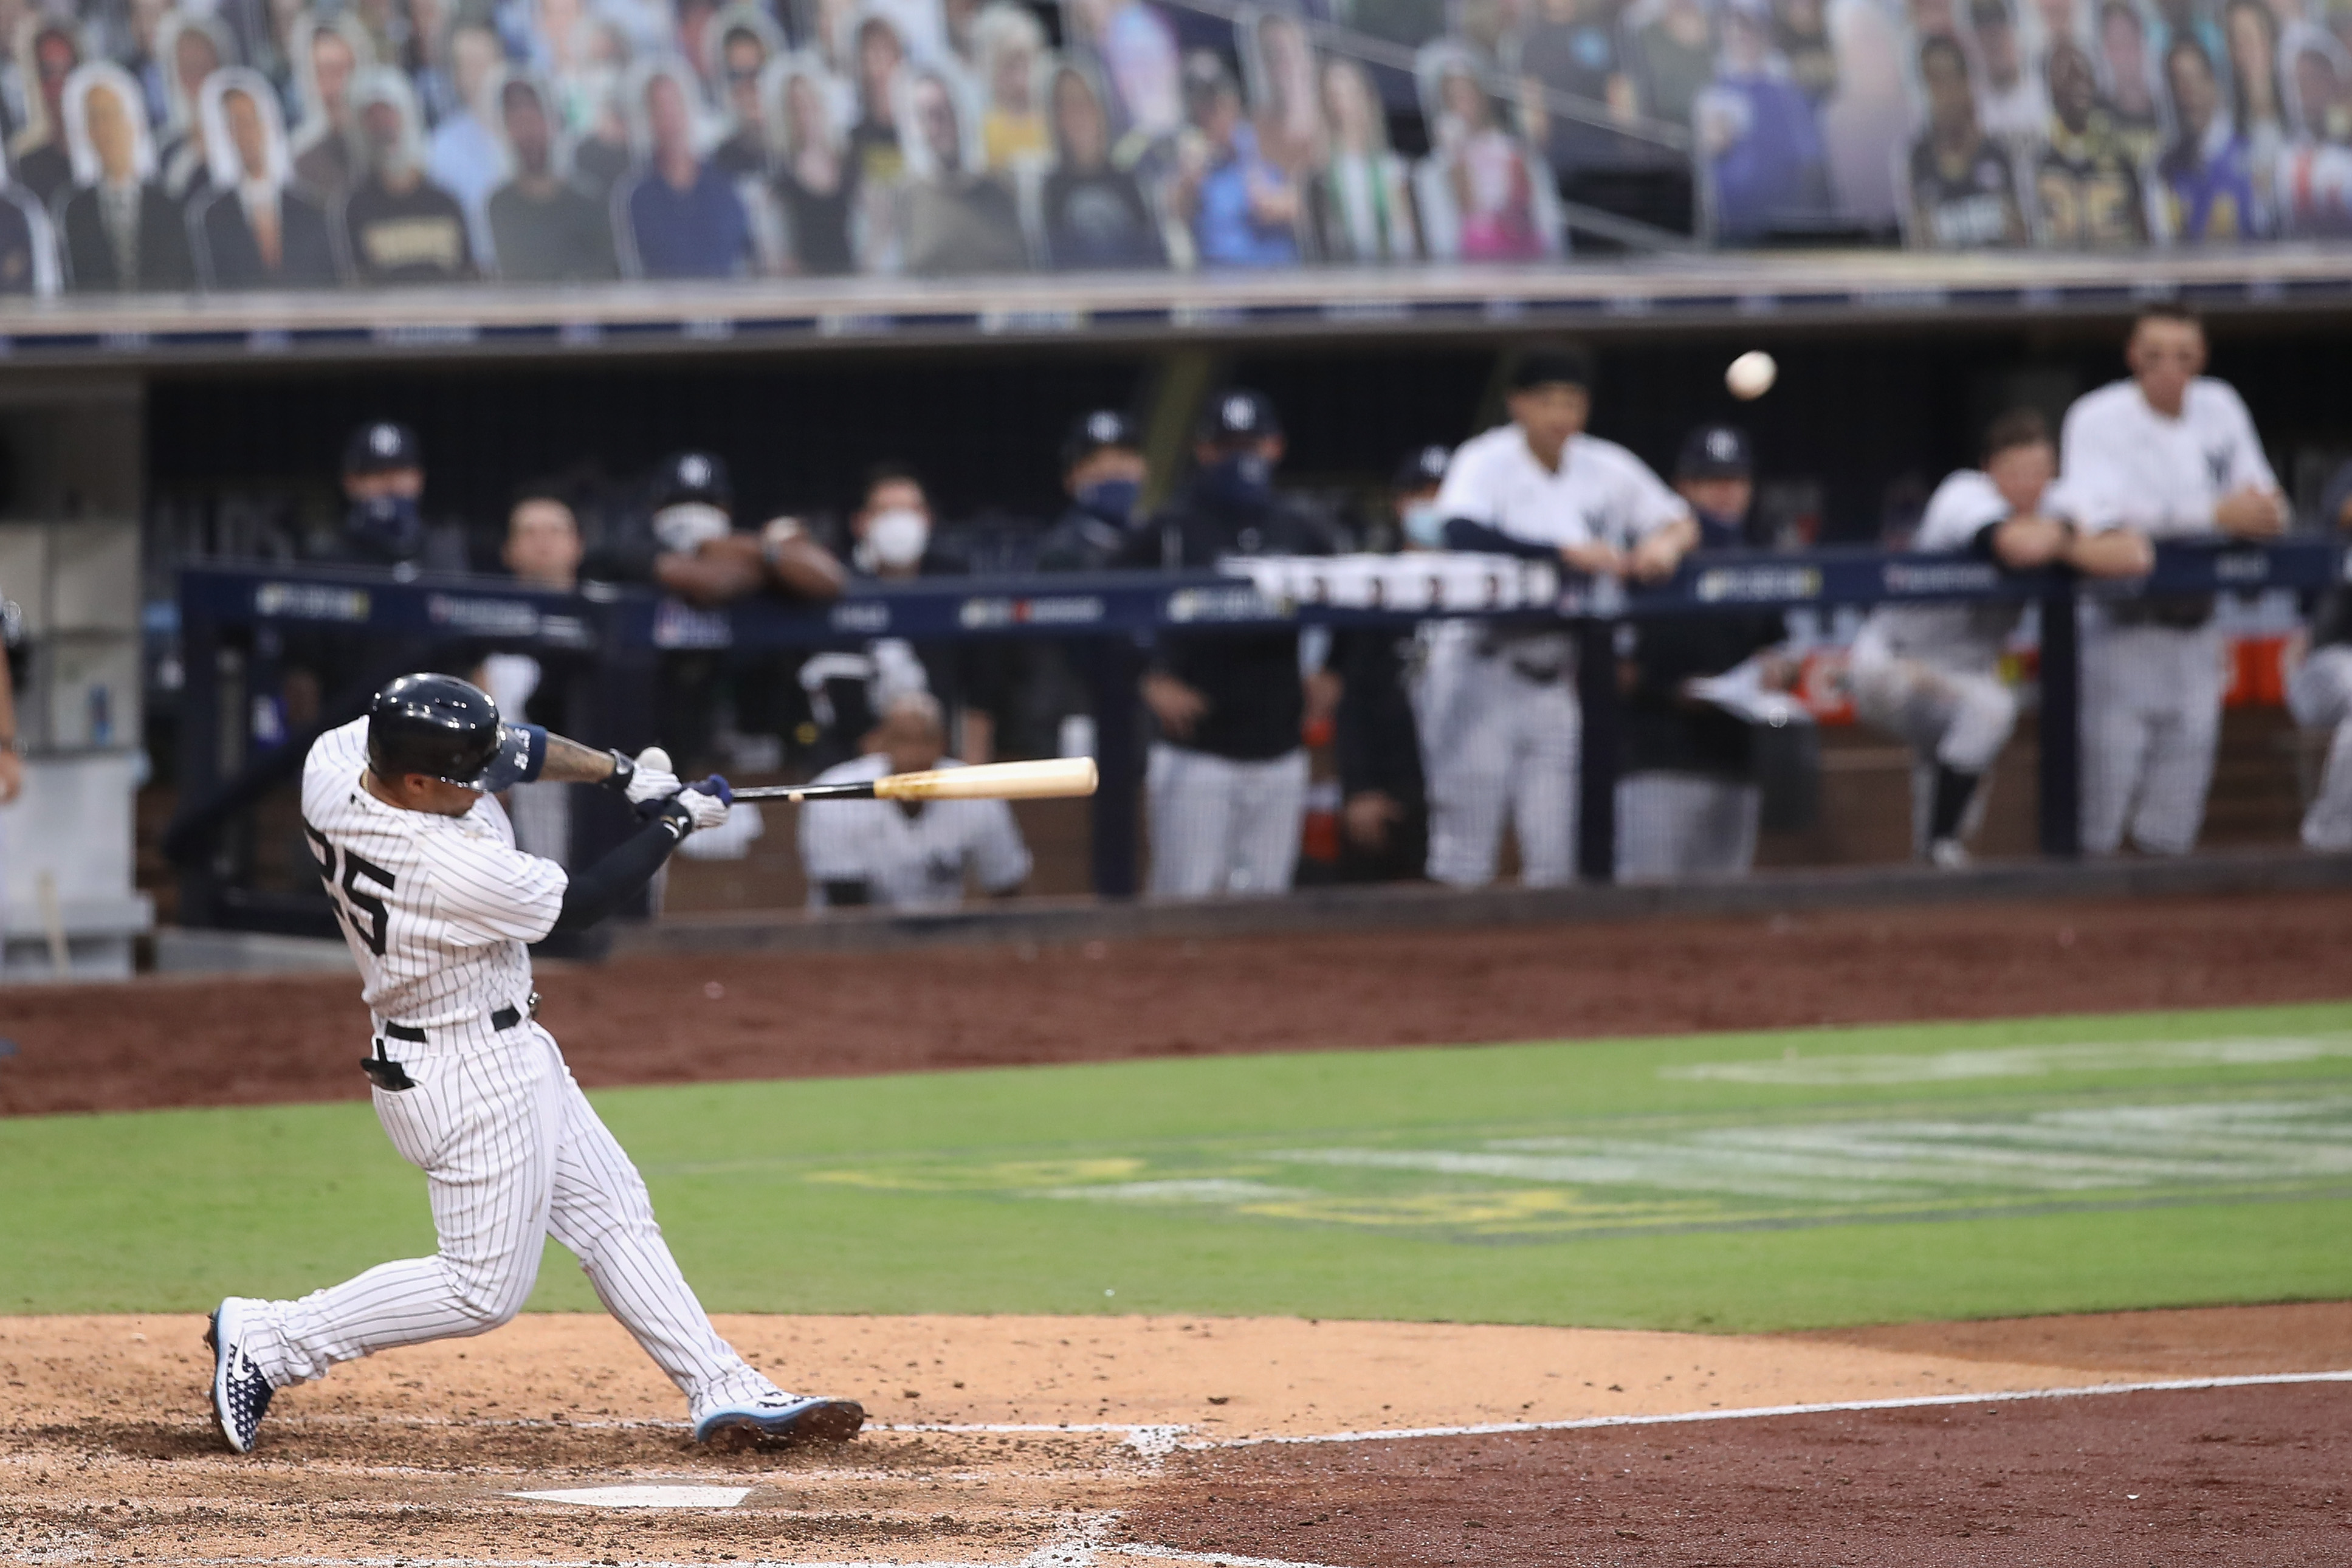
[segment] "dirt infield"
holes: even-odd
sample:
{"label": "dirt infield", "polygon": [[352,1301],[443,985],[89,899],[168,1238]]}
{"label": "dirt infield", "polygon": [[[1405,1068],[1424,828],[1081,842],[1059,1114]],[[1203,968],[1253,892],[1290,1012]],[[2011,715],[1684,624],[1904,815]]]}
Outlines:
{"label": "dirt infield", "polygon": [[[589,1087],[881,1072],[1286,1049],[1374,1047],[2330,1000],[2348,994],[2342,956],[2352,930],[2352,891],[2237,897],[1955,906],[1784,916],[1025,948],[947,948],[872,954],[625,959],[601,966],[543,966],[544,1017]],[[12,987],[0,994],[0,1029],[19,1053],[0,1062],[0,1114],[360,1098],[364,1024],[351,977],[142,981],[128,986]]]}
{"label": "dirt infield", "polygon": [[[730,1456],[694,1448],[677,1421],[679,1401],[612,1322],[595,1316],[529,1317],[488,1337],[385,1353],[278,1396],[254,1457],[226,1455],[205,1410],[201,1321],[190,1317],[0,1319],[0,1560],[38,1562],[509,1564],[888,1562],[1066,1568],[1244,1556],[1353,1568],[1426,1563],[1880,1563],[2202,1562],[2223,1545],[2263,1563],[2341,1563],[2352,1540],[2352,1385],[2341,1384],[1981,1403],[2004,1392],[2145,1382],[2176,1375],[2229,1344],[2236,1365],[2280,1373],[2352,1365],[2352,1305],[2114,1315],[2087,1329],[2037,1321],[1953,1331],[1971,1353],[1780,1338],[1266,1320],[978,1318],[722,1318],[719,1325],[753,1361],[798,1384],[865,1399],[883,1426],[837,1450]],[[1716,1419],[1629,1426],[1234,1447],[1254,1438],[1692,1414]],[[721,1506],[632,1510],[513,1495],[610,1486],[724,1488]],[[1968,1403],[1727,1421],[1725,1413],[1793,1403],[1944,1399]],[[2137,1349],[2130,1364],[2072,1365],[1998,1355],[2121,1342]]]}
{"label": "dirt infield", "polygon": [[1528,1563],[1738,1564],[1743,1568],[1937,1568],[1948,1564],[2135,1568],[2253,1564],[2335,1568],[2352,1557],[2352,1385],[2328,1384],[2172,1392],[1791,1416],[1766,1420],[1181,1453],[1120,1520],[1129,1536],[1212,1556],[1218,1551],[1358,1568]]}

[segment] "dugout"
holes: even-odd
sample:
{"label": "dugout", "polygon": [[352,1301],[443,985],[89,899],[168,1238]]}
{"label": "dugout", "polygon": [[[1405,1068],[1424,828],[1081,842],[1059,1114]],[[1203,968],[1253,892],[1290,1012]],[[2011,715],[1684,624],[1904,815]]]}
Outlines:
{"label": "dugout", "polygon": [[[1138,286],[1071,282],[1048,303],[1034,283],[666,294],[589,293],[550,301],[487,290],[273,308],[257,300],[201,302],[184,311],[79,300],[23,325],[0,364],[6,539],[57,542],[7,554],[0,589],[22,607],[35,562],[68,563],[70,614],[32,616],[16,648],[40,789],[7,815],[9,962],[19,972],[74,967],[120,972],[149,915],[133,885],[170,894],[156,846],[173,811],[180,690],[171,583],[182,563],[281,551],[288,528],[333,515],[335,452],[352,425],[383,416],[414,423],[428,454],[434,504],[483,522],[498,517],[515,482],[593,457],[619,475],[687,445],[715,447],[734,464],[745,511],[839,510],[867,464],[892,456],[919,462],[946,517],[1051,515],[1055,444],[1073,410],[1108,401],[1143,414],[1163,476],[1175,468],[1197,400],[1229,381],[1260,386],[1283,408],[1292,440],[1286,479],[1345,503],[1375,487],[1402,448],[1465,436],[1496,416],[1499,366],[1513,344],[1541,334],[1578,335],[1598,349],[1601,382],[1593,428],[1664,466],[1690,424],[1735,417],[1757,438],[1768,510],[1790,543],[1872,542],[1971,449],[1990,414],[2021,402],[2052,411],[2116,374],[2120,331],[2137,299],[2179,296],[2207,310],[2217,371],[2243,390],[2284,481],[2306,507],[2329,467],[2352,447],[2352,399],[2326,371],[2347,331],[2352,275],[2318,254],[2280,251],[2231,259],[2173,256],[2110,262],[1876,256],[1672,258],[1507,274],[1306,275]],[[1780,358],[1780,384],[1759,404],[1736,405],[1719,379],[1733,354],[1759,346]],[[2293,795],[2274,768],[2257,784],[2249,840],[2270,835]],[[70,844],[88,858],[43,865],[34,849]],[[2233,782],[2224,768],[2215,822],[2226,835]],[[2265,756],[2284,742],[2273,727],[2250,739]],[[85,816],[48,816],[45,796]]]}

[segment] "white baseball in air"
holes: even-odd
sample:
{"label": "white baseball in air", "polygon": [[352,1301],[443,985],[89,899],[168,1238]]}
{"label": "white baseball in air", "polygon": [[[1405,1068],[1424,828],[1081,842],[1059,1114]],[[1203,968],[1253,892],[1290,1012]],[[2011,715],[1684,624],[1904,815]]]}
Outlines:
{"label": "white baseball in air", "polygon": [[655,745],[641,752],[635,760],[640,768],[658,772],[667,772],[671,770],[671,760],[666,750]]}
{"label": "white baseball in air", "polygon": [[1761,396],[1770,390],[1777,378],[1777,363],[1771,355],[1762,351],[1749,351],[1739,355],[1727,367],[1725,376],[1727,387],[1734,396],[1742,400],[1752,400]]}

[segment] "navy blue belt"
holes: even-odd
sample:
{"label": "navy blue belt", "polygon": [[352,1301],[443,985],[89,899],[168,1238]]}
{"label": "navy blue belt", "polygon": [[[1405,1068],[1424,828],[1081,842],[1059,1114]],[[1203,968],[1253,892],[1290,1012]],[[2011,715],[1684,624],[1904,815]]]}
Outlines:
{"label": "navy blue belt", "polygon": [[[387,1021],[383,1027],[383,1033],[386,1037],[415,1043],[426,1043],[429,1037],[427,1031],[419,1027]],[[511,1005],[502,1007],[491,1013],[488,1017],[495,1029],[502,1031],[513,1028],[523,1020],[523,1011]]]}
{"label": "navy blue belt", "polygon": [[[415,1086],[398,1062],[387,1058],[383,1047],[385,1038],[422,1044],[430,1039],[427,1031],[420,1027],[387,1021],[373,1041],[373,1054],[362,1059],[362,1067],[376,1086],[394,1092]],[[533,991],[521,1008],[509,1005],[494,1010],[488,1017],[497,1031],[507,1031],[518,1026],[527,1015],[535,1017],[540,996]]]}

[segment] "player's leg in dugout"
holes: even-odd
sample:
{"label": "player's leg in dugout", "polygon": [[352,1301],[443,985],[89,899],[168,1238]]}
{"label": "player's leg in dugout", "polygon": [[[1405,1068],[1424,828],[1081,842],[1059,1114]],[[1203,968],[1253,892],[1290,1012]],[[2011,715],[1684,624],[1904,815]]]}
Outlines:
{"label": "player's leg in dugout", "polygon": [[1522,886],[1561,887],[1576,878],[1581,718],[1571,671],[1540,683],[1509,671],[1507,677],[1520,688],[1514,700],[1519,718],[1508,788],[1514,828],[1520,856]]}
{"label": "player's leg in dugout", "polygon": [[534,1284],[547,1227],[562,1116],[561,1067],[530,1027],[492,1034],[486,1020],[469,1033],[438,1031],[430,1044],[402,1044],[398,1058],[415,1087],[373,1090],[377,1114],[397,1152],[425,1173],[438,1245],[434,1256],[386,1263],[296,1300],[259,1302],[246,1347],[274,1386],[319,1378],[334,1363],[396,1346],[486,1332],[520,1312]]}
{"label": "player's leg in dugout", "polygon": [[2330,852],[2352,849],[2352,646],[2336,645],[2313,650],[2296,668],[2290,679],[2286,693],[2291,712],[2301,728],[2326,732],[2329,741],[2320,778],[2302,823],[2301,840],[2311,849]]}
{"label": "player's leg in dugout", "polygon": [[775,1387],[719,1337],[668,1248],[656,1222],[646,1186],[634,1163],[603,1123],[563,1064],[553,1038],[538,1030],[560,1079],[561,1128],[554,1167],[547,1232],[578,1258],[602,1304],[697,1406],[756,1399]]}
{"label": "player's leg in dugout", "polygon": [[1760,791],[1753,784],[1701,774],[1654,770],[1628,775],[1618,785],[1617,873],[1625,883],[1728,879],[1746,875],[1753,866],[1760,816]]}
{"label": "player's leg in dugout", "polygon": [[2153,739],[2150,708],[2161,708],[2164,695],[2154,688],[2160,676],[2146,669],[2158,652],[2149,640],[2152,627],[2088,627],[2082,642],[2079,779],[2081,795],[2080,834],[2083,852],[2097,855],[2114,854],[2120,847],[2147,767]]}
{"label": "player's leg in dugout", "polygon": [[2201,826],[2218,751],[2223,694],[2221,659],[2226,641],[2220,626],[2210,625],[2194,630],[2152,629],[2161,640],[2161,657],[2146,670],[2151,700],[2161,693],[2161,711],[2152,719],[2143,780],[2130,824],[2131,839],[2148,854],[2186,855],[2194,848]]}
{"label": "player's leg in dugout", "polygon": [[1291,888],[1300,847],[1309,768],[1307,753],[1300,749],[1266,761],[1234,763],[1236,777],[1232,806],[1231,858],[1225,890],[1235,895],[1261,896],[1283,893]]}
{"label": "player's leg in dugout", "polygon": [[1435,882],[1458,887],[1482,887],[1494,880],[1505,812],[1512,784],[1513,754],[1520,715],[1516,679],[1502,660],[1441,645],[1432,655],[1432,667],[1417,712],[1421,725],[1430,820],[1428,874]]}
{"label": "player's leg in dugout", "polygon": [[1154,898],[1202,899],[1224,892],[1232,849],[1235,764],[1223,758],[1162,742],[1152,744],[1146,770],[1151,862],[1149,889]]}
{"label": "player's leg in dugout", "polygon": [[1675,880],[1684,873],[1682,851],[1690,839],[1699,801],[1697,793],[1689,786],[1700,782],[1685,775],[1653,770],[1627,774],[1619,781],[1616,791],[1616,875],[1622,883],[1654,883]]}

